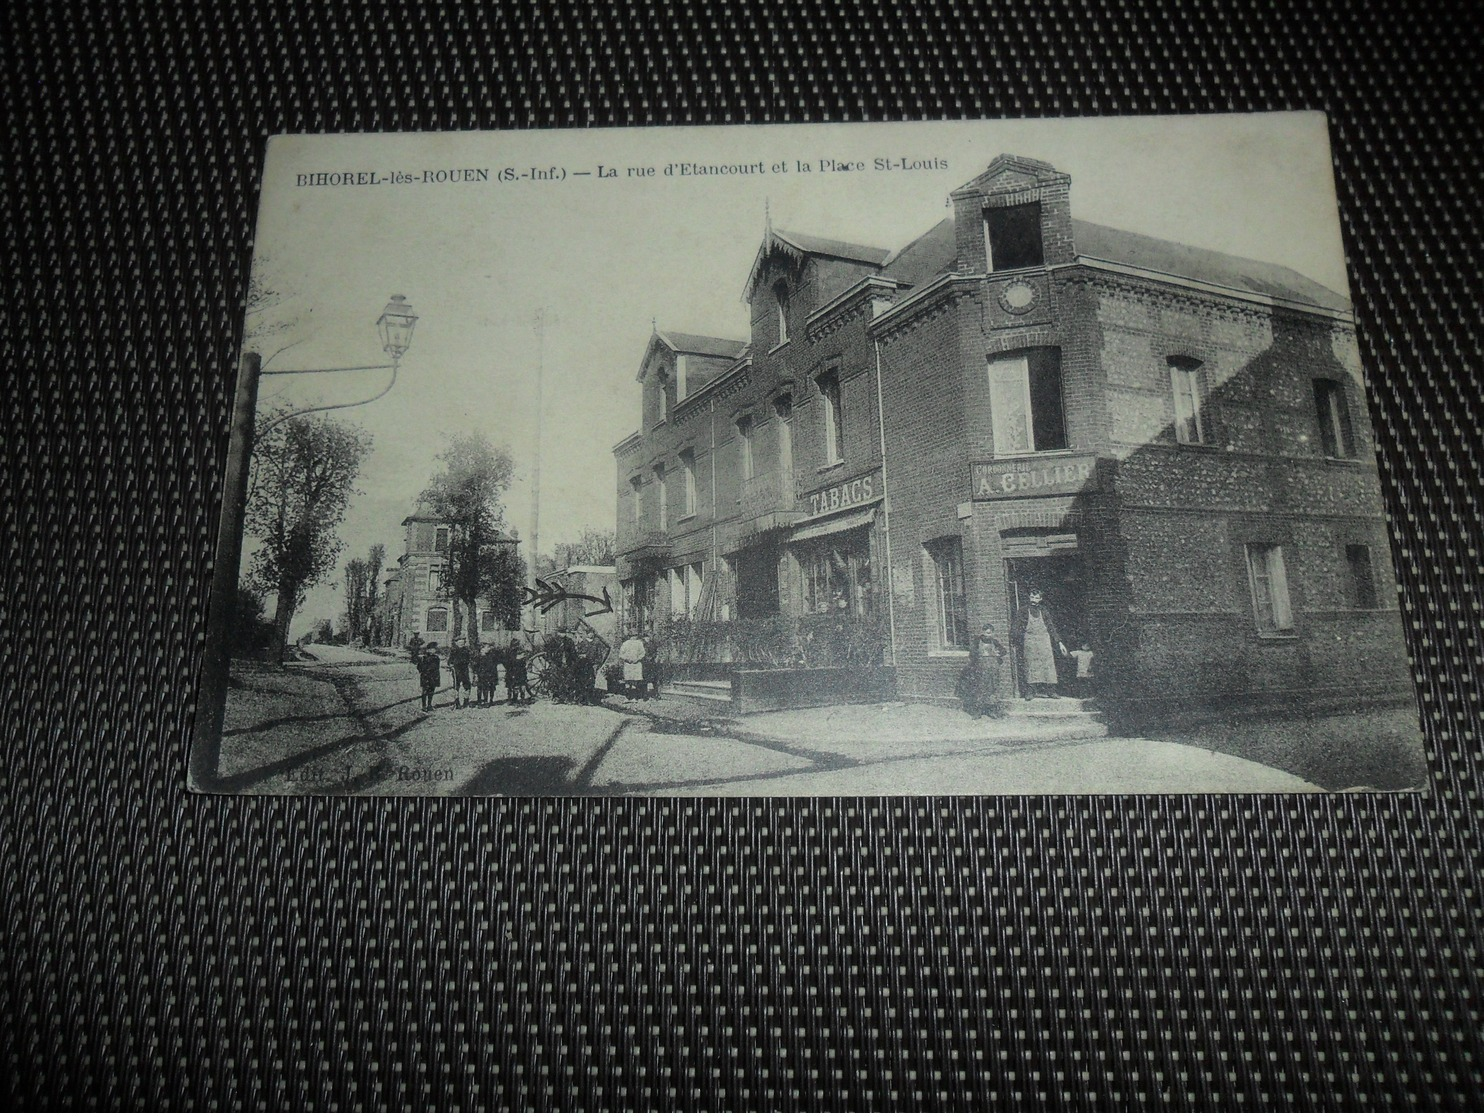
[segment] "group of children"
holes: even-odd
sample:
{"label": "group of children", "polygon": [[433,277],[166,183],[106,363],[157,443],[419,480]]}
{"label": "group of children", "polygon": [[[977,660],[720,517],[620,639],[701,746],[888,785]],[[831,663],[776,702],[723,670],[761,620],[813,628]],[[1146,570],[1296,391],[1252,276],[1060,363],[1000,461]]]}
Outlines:
{"label": "group of children", "polygon": [[[474,705],[487,706],[495,704],[500,673],[503,666],[506,689],[508,703],[528,703],[534,701],[534,692],[529,684],[527,662],[517,641],[512,640],[506,649],[492,643],[481,650],[477,645],[472,651],[461,639],[456,639],[448,657],[447,667],[452,676],[456,709]],[[436,642],[409,648],[418,673],[421,686],[421,708],[425,711],[433,709],[433,698],[440,684],[442,664]]]}

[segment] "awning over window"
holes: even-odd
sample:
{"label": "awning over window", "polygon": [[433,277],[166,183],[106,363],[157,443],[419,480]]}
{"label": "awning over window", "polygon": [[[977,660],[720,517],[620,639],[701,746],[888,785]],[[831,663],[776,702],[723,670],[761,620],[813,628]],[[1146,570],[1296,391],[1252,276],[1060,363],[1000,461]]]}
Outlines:
{"label": "awning over window", "polygon": [[854,529],[870,523],[875,516],[875,507],[869,507],[809,524],[795,530],[789,538],[789,542],[794,543]]}

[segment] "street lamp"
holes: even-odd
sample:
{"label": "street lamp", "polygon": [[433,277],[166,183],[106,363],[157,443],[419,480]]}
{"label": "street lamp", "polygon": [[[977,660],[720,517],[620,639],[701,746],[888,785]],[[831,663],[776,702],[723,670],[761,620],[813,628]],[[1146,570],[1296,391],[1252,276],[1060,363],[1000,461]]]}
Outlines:
{"label": "street lamp", "polygon": [[402,357],[409,348],[418,317],[403,295],[393,295],[376,323],[378,334],[383,344],[383,351],[393,359],[391,364],[364,366],[349,366],[313,369],[262,369],[260,360],[255,353],[244,354],[244,360],[251,360],[257,363],[258,375],[299,375],[390,370],[392,374],[387,385],[378,393],[367,399],[345,403],[308,407],[279,416],[257,433],[258,438],[287,420],[311,413],[361,406],[374,402],[388,394],[395,385]]}
{"label": "street lamp", "polygon": [[205,670],[202,681],[202,709],[209,724],[198,723],[189,767],[193,786],[200,790],[217,789],[219,779],[219,750],[229,665],[227,648],[231,611],[240,564],[248,480],[248,467],[253,449],[259,381],[264,375],[300,375],[391,370],[391,379],[377,395],[353,402],[304,408],[279,416],[255,434],[260,438],[284,421],[311,413],[366,405],[386,396],[396,383],[401,358],[407,353],[418,317],[403,295],[393,295],[375,324],[390,364],[309,369],[263,370],[260,353],[245,350],[240,362],[224,482],[223,510],[219,528],[208,627]]}
{"label": "street lamp", "polygon": [[376,324],[385,350],[397,363],[410,346],[412,334],[418,318],[403,295],[393,295]]}

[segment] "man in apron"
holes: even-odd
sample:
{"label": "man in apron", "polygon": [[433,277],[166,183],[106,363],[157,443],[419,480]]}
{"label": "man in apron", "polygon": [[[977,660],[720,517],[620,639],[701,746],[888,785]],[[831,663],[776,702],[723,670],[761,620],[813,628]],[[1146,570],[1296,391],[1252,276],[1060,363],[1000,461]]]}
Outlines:
{"label": "man in apron", "polygon": [[1045,605],[1041,590],[1033,588],[1029,593],[1029,602],[1021,611],[1016,624],[1016,640],[1020,649],[1026,687],[1027,697],[1058,697],[1057,690],[1059,679],[1054,648],[1064,657],[1068,654],[1050,611]]}

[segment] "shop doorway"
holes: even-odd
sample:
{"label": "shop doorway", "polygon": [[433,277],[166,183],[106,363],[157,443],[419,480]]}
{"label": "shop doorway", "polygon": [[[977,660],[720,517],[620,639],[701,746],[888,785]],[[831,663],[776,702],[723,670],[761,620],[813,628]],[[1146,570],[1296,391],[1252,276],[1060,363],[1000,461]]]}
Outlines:
{"label": "shop doorway", "polygon": [[[1018,640],[1014,639],[1022,611],[1027,607],[1031,591],[1038,588],[1043,596],[1043,605],[1049,612],[1061,641],[1071,652],[1090,636],[1087,626],[1085,570],[1080,555],[1073,551],[1068,553],[1006,559],[1007,599],[1009,606],[1009,641],[1018,695],[1025,697],[1027,690],[1024,656]],[[1063,657],[1054,645],[1059,693],[1070,696],[1088,696],[1092,689],[1092,680],[1077,680],[1077,660],[1072,657]]]}
{"label": "shop doorway", "polygon": [[736,582],[736,599],[738,618],[751,619],[776,616],[780,612],[778,571],[780,552],[776,546],[762,546],[739,552],[732,558]]}

